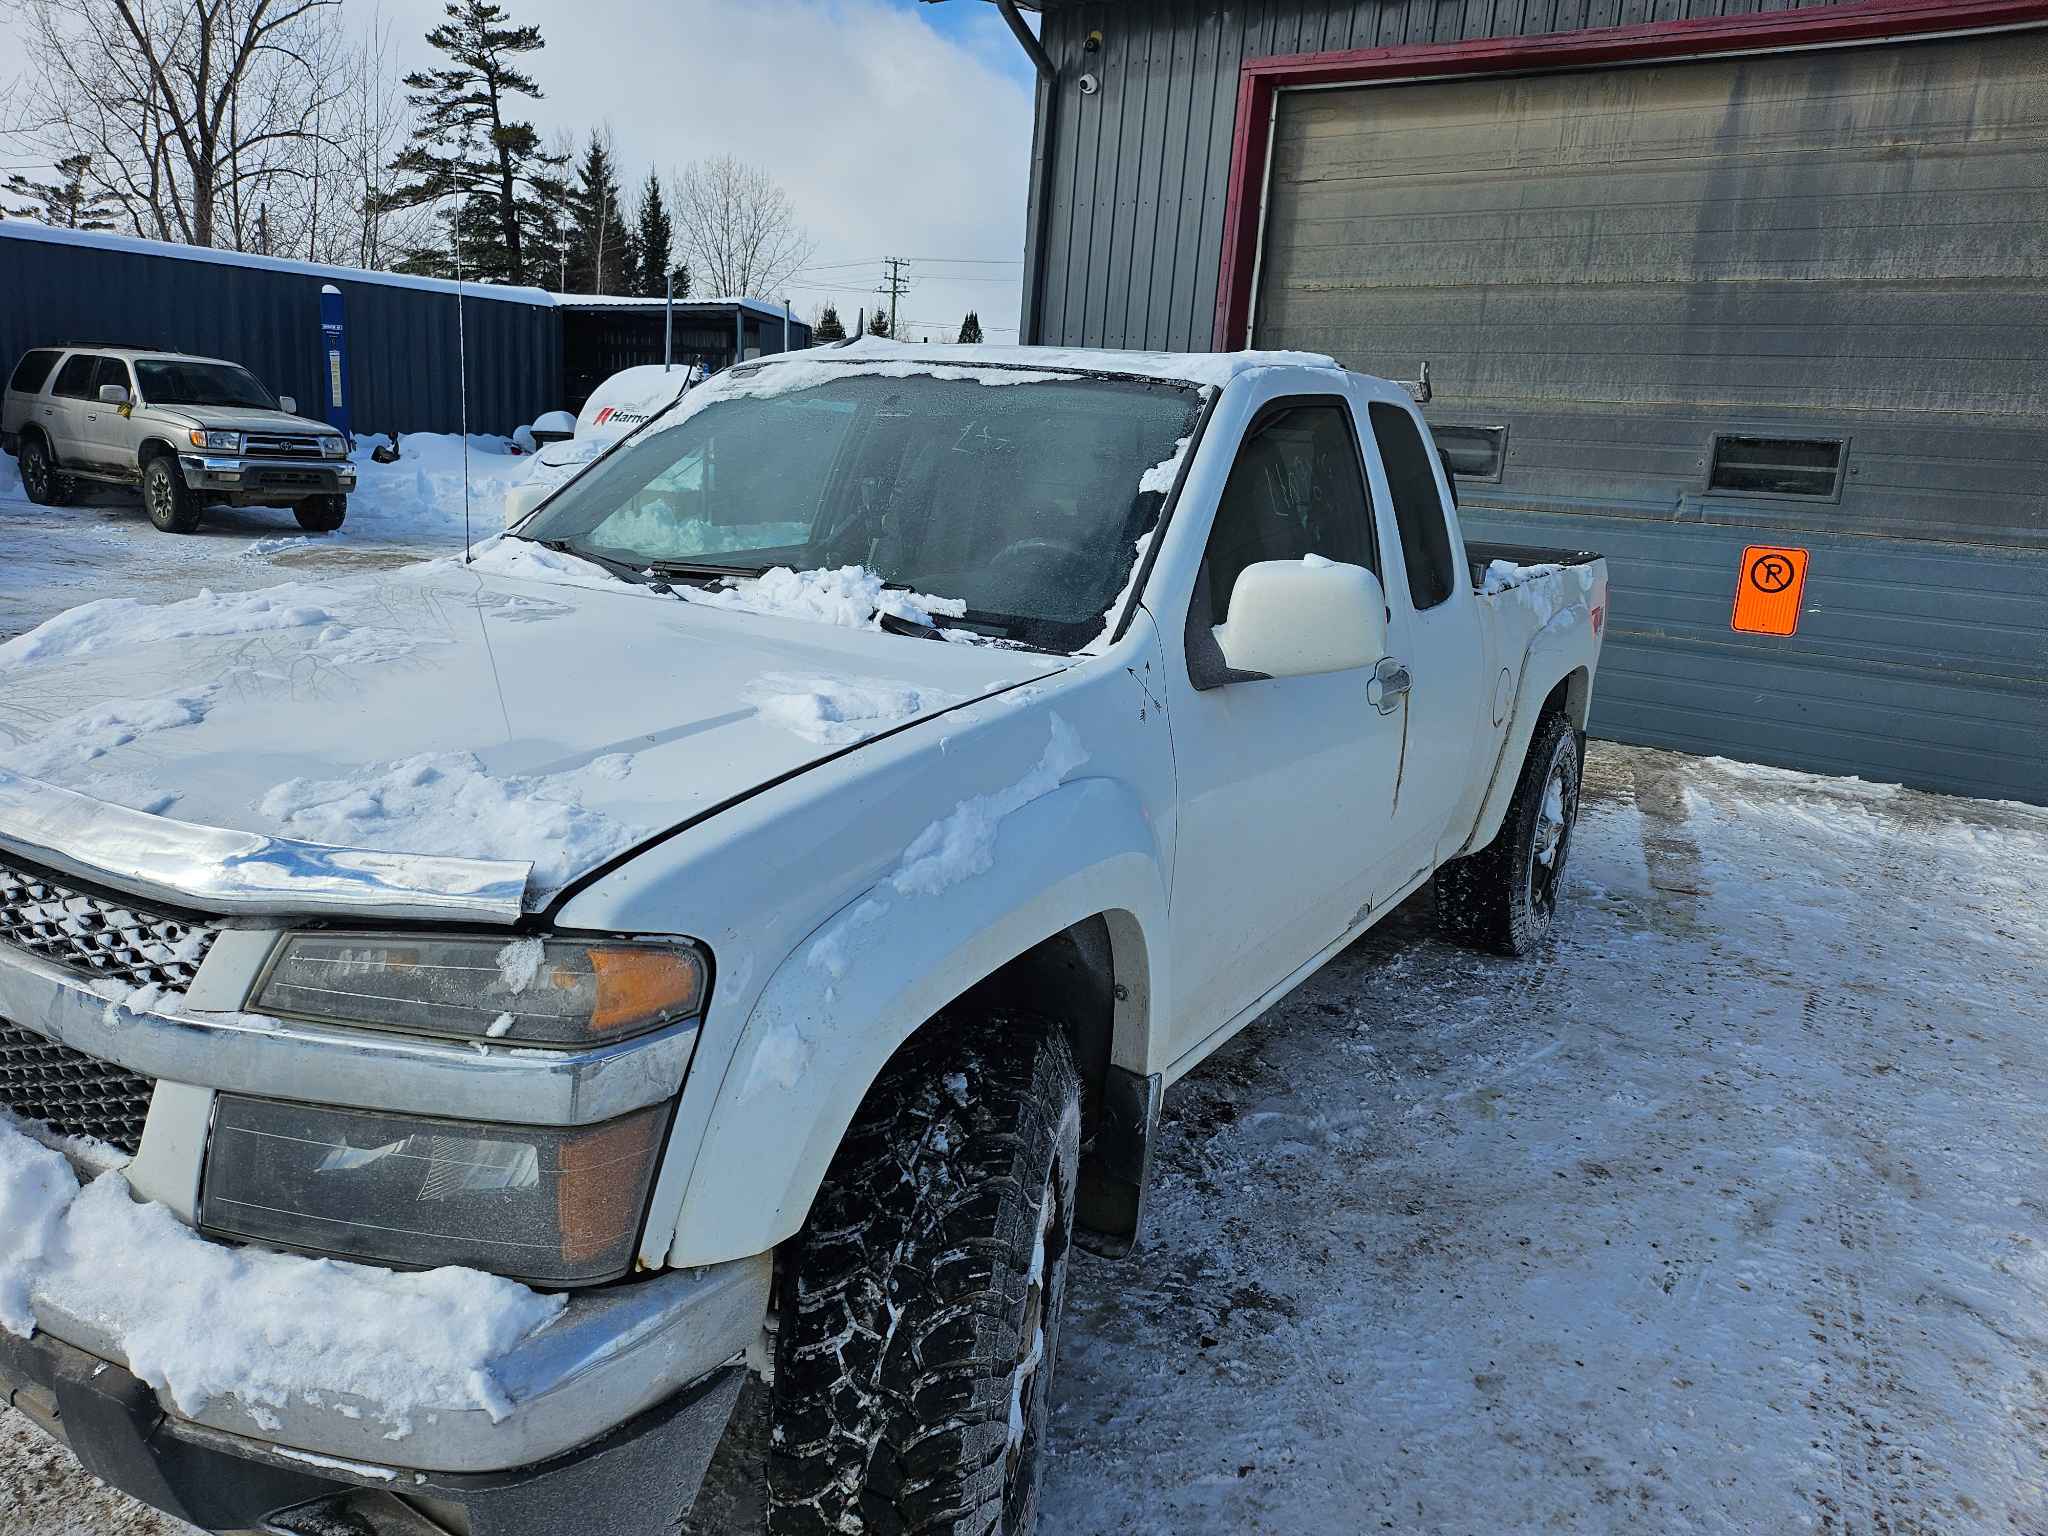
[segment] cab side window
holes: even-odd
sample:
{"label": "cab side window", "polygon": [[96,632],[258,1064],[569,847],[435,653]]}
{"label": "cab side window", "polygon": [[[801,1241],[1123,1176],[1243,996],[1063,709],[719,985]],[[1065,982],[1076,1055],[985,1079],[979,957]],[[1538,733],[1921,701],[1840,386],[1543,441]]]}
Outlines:
{"label": "cab side window", "polygon": [[92,354],[72,354],[59,370],[51,391],[54,395],[67,398],[88,399],[96,397],[94,380],[101,358]]}
{"label": "cab side window", "polygon": [[1433,472],[1431,456],[1412,415],[1397,405],[1377,400],[1369,405],[1369,419],[1380,451],[1402,545],[1412,603],[1418,611],[1436,607],[1452,594],[1456,575],[1442,498]]}
{"label": "cab side window", "polygon": [[1245,567],[1265,560],[1297,561],[1309,554],[1379,572],[1370,508],[1348,404],[1319,398],[1271,405],[1252,425],[1241,445],[1216,514],[1204,560],[1211,626],[1226,623],[1232,591]]}

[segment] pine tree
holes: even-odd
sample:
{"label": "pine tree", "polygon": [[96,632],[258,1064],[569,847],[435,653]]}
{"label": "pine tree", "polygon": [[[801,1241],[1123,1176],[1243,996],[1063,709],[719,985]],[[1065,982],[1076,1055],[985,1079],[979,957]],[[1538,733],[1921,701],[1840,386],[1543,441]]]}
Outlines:
{"label": "pine tree", "polygon": [[55,182],[37,183],[20,173],[10,176],[0,188],[8,196],[30,200],[25,204],[0,209],[4,215],[38,220],[53,227],[83,230],[113,231],[115,204],[104,195],[86,187],[85,178],[91,163],[90,155],[81,153],[57,161]]}
{"label": "pine tree", "polygon": [[664,297],[668,291],[668,278],[675,265],[673,254],[673,225],[664,201],[658,176],[650,169],[639,203],[635,246],[642,294],[649,297]]}
{"label": "pine tree", "polygon": [[823,307],[813,327],[813,341],[818,344],[835,343],[846,339],[848,333],[834,304],[827,303]]}
{"label": "pine tree", "polygon": [[885,308],[878,305],[868,322],[868,335],[886,338],[891,334],[888,314]]}
{"label": "pine tree", "polygon": [[604,136],[593,135],[578,168],[576,183],[569,195],[570,222],[568,260],[568,292],[628,296],[640,292],[639,266],[633,235],[628,228],[609,147]]}
{"label": "pine tree", "polygon": [[959,329],[957,340],[958,344],[967,345],[978,345],[984,341],[983,332],[978,316],[978,312],[970,310],[966,315]]}
{"label": "pine tree", "polygon": [[[511,97],[542,98],[538,84],[512,62],[519,56],[544,46],[538,27],[511,25],[503,9],[492,0],[447,0],[444,23],[427,34],[427,42],[450,58],[454,65],[406,75],[410,103],[420,115],[413,143],[398,155],[391,168],[401,183],[386,197],[387,206],[397,208],[435,202],[454,194],[464,196],[459,213],[442,215],[463,239],[464,274],[517,284],[547,277],[529,261],[528,243],[544,205],[565,193],[559,172],[565,160],[544,152],[532,123],[506,117]],[[485,200],[491,219],[489,238],[475,224],[479,200]],[[439,266],[434,253],[418,252],[412,259],[414,271]]]}
{"label": "pine tree", "polygon": [[679,259],[675,261],[673,297],[678,302],[688,298],[692,288],[693,280],[691,269],[686,259]]}

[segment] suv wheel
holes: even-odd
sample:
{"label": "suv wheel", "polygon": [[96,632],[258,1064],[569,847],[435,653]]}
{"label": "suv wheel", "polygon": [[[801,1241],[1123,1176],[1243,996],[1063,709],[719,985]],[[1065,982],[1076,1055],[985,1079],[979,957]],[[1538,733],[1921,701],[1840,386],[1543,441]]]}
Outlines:
{"label": "suv wheel", "polygon": [[341,494],[326,494],[305,499],[295,504],[294,511],[299,526],[309,532],[322,533],[333,532],[342,526],[346,516],[347,497]]}
{"label": "suv wheel", "polygon": [[1549,713],[1538,723],[1514,797],[1499,833],[1485,849],[1443,865],[1434,876],[1437,925],[1444,938],[1517,958],[1529,954],[1551,930],[1563,889],[1564,874],[1579,805],[1584,749],[1583,737],[1563,714]]}
{"label": "suv wheel", "polygon": [[166,453],[150,459],[143,472],[143,498],[145,508],[154,526],[163,532],[190,533],[196,529],[200,521],[201,509],[198,499],[185,484],[174,458]]}
{"label": "suv wheel", "polygon": [[937,1019],[883,1073],[848,1132],[786,1265],[782,1281],[768,1472],[770,1534],[800,1536],[851,1531],[1026,1536],[1035,1523],[1053,1368],[1065,1298],[1080,1134],[1080,1083],[1058,1025],[1030,1016],[1002,1015],[978,1021]]}
{"label": "suv wheel", "polygon": [[76,482],[69,476],[58,472],[46,442],[38,433],[22,437],[17,464],[25,491],[32,503],[49,506],[64,506],[70,504],[76,493]]}

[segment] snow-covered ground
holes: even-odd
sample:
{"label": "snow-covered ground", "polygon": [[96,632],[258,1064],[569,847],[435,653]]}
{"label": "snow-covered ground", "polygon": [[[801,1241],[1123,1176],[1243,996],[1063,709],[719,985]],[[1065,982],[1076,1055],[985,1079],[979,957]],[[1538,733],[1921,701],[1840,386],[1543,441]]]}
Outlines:
{"label": "snow-covered ground", "polygon": [[[305,535],[288,510],[213,508],[193,535],[162,535],[150,525],[134,493],[111,488],[82,489],[77,505],[63,508],[37,507],[23,495],[14,459],[0,452],[0,641],[20,633],[74,604],[115,594],[157,602],[188,597],[202,590],[240,590],[302,579],[311,571],[337,574],[461,551],[463,544],[462,441],[453,435],[406,435],[398,462],[378,465],[369,455],[384,437],[361,439],[355,457],[360,481],[343,528],[333,535]],[[532,456],[512,454],[504,438],[471,438],[469,511],[472,536],[479,540],[502,530],[504,492],[541,469]]]}
{"label": "snow-covered ground", "polygon": [[[1528,964],[1470,956],[1430,937],[1426,897],[1395,915],[1169,1094],[1146,1243],[1131,1261],[1081,1261],[1062,1349],[1042,1529],[1049,1533],[1606,1531],[2041,1532],[2048,1529],[2048,1153],[2041,1129],[2048,1063],[2048,813],[1595,744],[1565,914],[1550,950]],[[0,640],[90,598],[164,599],[310,579],[460,548],[458,443],[410,438],[399,466],[366,466],[366,489],[341,536],[300,542],[288,514],[215,512],[194,538],[157,535],[125,496],[60,511],[29,507],[0,456]],[[0,1536],[140,1536],[183,1529],[101,1488],[17,1415],[0,1410]],[[751,1387],[690,1527],[707,1535],[757,1527],[762,1395]],[[528,464],[482,445],[475,484],[503,482]],[[501,484],[472,501],[477,534],[495,531]],[[818,714],[817,729],[881,706],[849,698]]]}

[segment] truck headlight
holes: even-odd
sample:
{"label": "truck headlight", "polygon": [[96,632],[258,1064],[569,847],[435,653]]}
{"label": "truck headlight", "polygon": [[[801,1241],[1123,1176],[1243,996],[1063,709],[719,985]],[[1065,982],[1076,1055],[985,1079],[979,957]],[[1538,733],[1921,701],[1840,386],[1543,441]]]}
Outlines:
{"label": "truck headlight", "polygon": [[709,970],[702,953],[689,944],[307,932],[290,936],[280,945],[259,983],[251,1006],[260,1013],[470,1040],[501,1039],[510,1044],[571,1047],[610,1043],[702,1012]]}
{"label": "truck headlight", "polygon": [[669,1107],[658,1105],[598,1126],[556,1129],[489,1126],[223,1096],[217,1098],[201,1193],[200,1226],[209,1233],[365,1261],[420,1268],[461,1265],[551,1287],[597,1284],[628,1274],[666,1131]]}
{"label": "truck headlight", "polygon": [[321,438],[321,450],[324,457],[331,459],[338,459],[344,457],[346,453],[346,442],[341,436],[330,436]]}
{"label": "truck headlight", "polygon": [[243,446],[243,436],[240,432],[199,429],[193,429],[188,436],[192,446],[208,450],[240,453]]}

